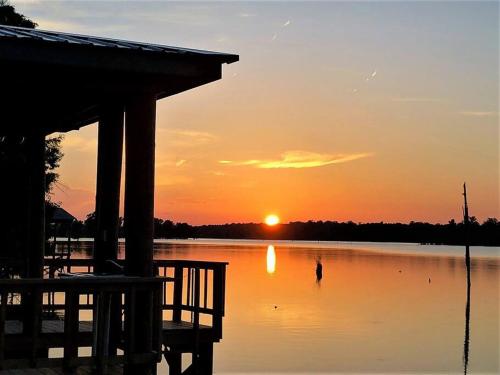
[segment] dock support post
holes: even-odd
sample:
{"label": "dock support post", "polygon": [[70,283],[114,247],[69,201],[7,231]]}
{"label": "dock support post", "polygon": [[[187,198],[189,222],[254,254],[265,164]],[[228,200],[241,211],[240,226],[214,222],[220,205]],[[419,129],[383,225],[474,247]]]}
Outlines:
{"label": "dock support post", "polygon": [[200,348],[200,360],[199,367],[202,374],[207,375],[212,375],[213,373],[213,342],[208,342],[210,343],[204,343]]}
{"label": "dock support post", "polygon": [[165,354],[165,358],[166,358],[169,370],[169,375],[181,375],[182,373],[182,353],[180,352],[171,352],[167,354]]}
{"label": "dock support post", "polygon": [[[125,269],[126,275],[147,277],[153,275],[153,237],[154,191],[155,131],[156,105],[156,97],[150,93],[131,99],[126,107],[125,140],[126,153],[125,182]],[[152,349],[152,331],[153,327],[152,294],[145,292],[137,293],[134,311],[135,316],[130,324],[134,325],[135,336],[133,346],[136,353],[150,353]],[[125,369],[127,374],[150,374],[152,370],[150,365],[130,363]]]}
{"label": "dock support post", "polygon": [[[114,103],[108,105],[101,114],[98,129],[98,151],[96,197],[96,229],[93,252],[94,262],[94,272],[100,273],[105,272],[113,272],[106,260],[118,260],[118,242],[120,192],[123,146],[124,105]],[[113,295],[111,299],[110,316],[110,333],[108,350],[110,355],[115,355],[119,344],[121,329],[121,295]]]}
{"label": "dock support post", "polygon": [[29,250],[28,269],[27,276],[33,278],[39,278],[43,277],[43,263],[45,240],[45,143],[45,136],[41,134],[32,134],[27,138],[28,146],[28,165],[30,178],[29,199]]}
{"label": "dock support post", "polygon": [[[28,221],[29,225],[28,246],[29,252],[26,276],[32,278],[43,278],[43,264],[45,241],[45,135],[34,133],[27,137],[27,151],[29,182],[28,197]],[[42,309],[40,296],[24,294],[22,297],[23,310],[25,313],[23,324],[23,333],[27,335],[35,335],[40,328],[37,324]]]}
{"label": "dock support post", "polygon": [[124,109],[122,105],[114,104],[107,106],[101,115],[98,128],[98,152],[96,198],[96,231],[94,243],[94,250],[95,272],[107,272],[105,260],[117,260],[118,250],[119,211],[123,142],[123,125]]}

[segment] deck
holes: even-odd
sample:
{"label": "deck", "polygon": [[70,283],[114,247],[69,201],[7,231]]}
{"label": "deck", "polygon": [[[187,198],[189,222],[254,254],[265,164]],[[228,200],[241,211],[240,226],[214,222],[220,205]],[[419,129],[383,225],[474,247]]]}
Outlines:
{"label": "deck", "polygon": [[[170,374],[192,373],[193,365],[202,374],[211,374],[213,363],[213,345],[222,339],[222,319],[224,315],[224,297],[225,263],[182,261],[160,261],[156,263],[158,277],[146,278],[115,276],[92,276],[92,263],[88,260],[63,260],[47,261],[49,279],[20,279],[0,280],[0,374],[57,374],[70,369],[72,374],[103,373],[111,374],[123,373],[123,366],[129,363],[157,363],[164,356],[168,364]],[[153,301],[151,310],[152,344],[150,352],[140,351],[132,345],[136,333],[135,307],[139,298],[148,298]],[[37,295],[40,302],[40,314],[22,322],[26,312],[22,302],[26,295],[31,302]],[[183,352],[192,355],[191,370],[181,371],[181,360]],[[50,348],[62,348],[63,358],[48,358]],[[69,268],[79,276],[57,277]],[[79,348],[91,348],[90,355],[84,356]]]}
{"label": "deck", "polygon": [[[56,367],[54,368],[32,368],[18,369],[6,370],[0,371],[0,374],[5,375],[67,375],[63,367]],[[85,375],[96,374],[93,368],[89,366],[81,366],[72,373],[75,375]],[[110,375],[119,375],[123,374],[123,366],[119,365],[114,365],[108,367],[107,374]]]}
{"label": "deck", "polygon": [[[62,334],[64,331],[64,320],[43,320],[41,326],[41,335]],[[23,322],[18,320],[7,320],[5,323],[5,336],[17,335],[21,335],[23,331]],[[84,333],[92,333],[92,322],[79,322],[79,332]]]}
{"label": "deck", "polygon": [[[162,341],[167,343],[188,344],[193,341],[195,332],[193,323],[184,321],[178,322],[164,320],[162,323]],[[40,338],[40,347],[54,347],[60,345],[64,345],[64,320],[43,320],[41,325]],[[16,320],[9,320],[5,322],[5,340],[9,349],[19,347],[24,345],[31,340],[23,335],[23,322]],[[79,347],[91,346],[93,341],[93,322],[89,321],[83,321],[78,323],[78,334],[75,338]],[[211,326],[199,324],[198,331],[200,343],[209,343],[218,341],[214,334]]]}

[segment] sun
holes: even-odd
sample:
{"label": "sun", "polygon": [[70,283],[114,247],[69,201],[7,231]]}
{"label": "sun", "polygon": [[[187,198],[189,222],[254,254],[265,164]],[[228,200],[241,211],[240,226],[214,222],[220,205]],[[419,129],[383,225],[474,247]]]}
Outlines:
{"label": "sun", "polygon": [[269,215],[268,214],[265,218],[265,223],[269,226],[273,226],[280,223],[280,220],[278,216],[273,214]]}

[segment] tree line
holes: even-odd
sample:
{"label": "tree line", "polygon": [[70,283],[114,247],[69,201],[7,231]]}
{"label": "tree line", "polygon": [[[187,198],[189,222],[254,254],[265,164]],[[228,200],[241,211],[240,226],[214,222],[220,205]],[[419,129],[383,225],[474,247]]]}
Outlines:
{"label": "tree line", "polygon": [[[200,238],[231,239],[297,240],[320,241],[362,241],[385,242],[405,242],[425,244],[439,244],[460,245],[464,244],[465,230],[463,223],[451,220],[446,224],[435,224],[423,222],[397,223],[365,223],[325,221],[292,222],[285,224],[280,224],[271,227],[261,223],[236,223],[217,225],[204,225],[196,226],[185,223],[174,223],[173,221],[154,218],[154,238],[173,239]],[[489,218],[481,223],[473,216],[470,223],[470,245],[500,246],[500,222],[495,218]],[[72,236],[77,238],[94,237],[96,226],[95,214],[91,213],[84,221],[74,222],[72,230]],[[119,230],[120,237],[124,236],[123,220]]]}

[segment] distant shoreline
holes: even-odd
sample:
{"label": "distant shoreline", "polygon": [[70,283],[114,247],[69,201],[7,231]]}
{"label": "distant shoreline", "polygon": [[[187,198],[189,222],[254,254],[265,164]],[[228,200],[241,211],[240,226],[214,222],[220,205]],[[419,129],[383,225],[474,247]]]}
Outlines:
{"label": "distant shoreline", "polygon": [[[191,239],[261,240],[274,241],[278,240],[295,241],[321,241],[400,243],[442,245],[464,245],[466,229],[463,223],[451,220],[446,224],[432,224],[423,222],[397,223],[364,223],[324,221],[293,222],[271,226],[259,223],[237,223],[218,225],[207,225],[195,226],[185,223],[175,223],[171,221],[154,218],[154,237],[158,239]],[[471,246],[500,246],[500,222],[494,218],[490,218],[480,224],[474,217],[471,223],[469,227],[469,242]],[[91,216],[84,222],[75,222],[72,226],[72,237],[78,238],[93,237],[96,229],[95,217]],[[125,230],[121,226],[118,235],[124,238]],[[59,236],[63,237],[66,233],[62,232]]]}
{"label": "distant shoreline", "polygon": [[[318,240],[295,240],[277,239],[273,240],[265,239],[250,239],[228,238],[154,238],[154,243],[196,243],[203,244],[204,241],[208,244],[226,243],[234,245],[240,244],[243,245],[252,245],[259,246],[270,243],[277,244],[296,244],[296,247],[311,245],[315,245],[321,247],[328,247],[333,244],[336,245],[358,245],[362,246],[367,245],[386,245],[391,246],[398,245],[407,246],[409,245],[419,247],[433,246],[452,247],[458,247],[463,248],[464,245],[456,244],[423,244],[412,242],[371,241],[340,241]],[[94,238],[85,237],[83,238],[72,238],[71,242],[94,242]],[[479,247],[491,249],[497,249],[500,253],[500,246],[492,245],[474,245],[475,248]],[[67,237],[57,237],[58,242],[62,242],[67,241]],[[118,240],[120,244],[125,242],[125,238],[121,236]]]}
{"label": "distant shoreline", "polygon": [[[341,250],[385,253],[397,255],[427,255],[440,256],[463,257],[464,253],[464,247],[460,245],[421,245],[416,243],[388,242],[332,241],[302,241],[243,239],[212,239],[204,238],[202,239],[155,239],[154,243],[157,245],[192,246],[205,246],[208,248],[225,246],[234,247],[243,247],[261,249],[271,245],[277,248],[291,248],[299,250],[317,251],[326,250]],[[500,258],[500,247],[496,246],[473,246],[471,249],[471,254],[473,258]],[[80,238],[79,242],[92,243],[93,238]],[[119,241],[122,245],[125,241],[121,237]],[[57,238],[62,241],[68,240],[63,238]]]}

